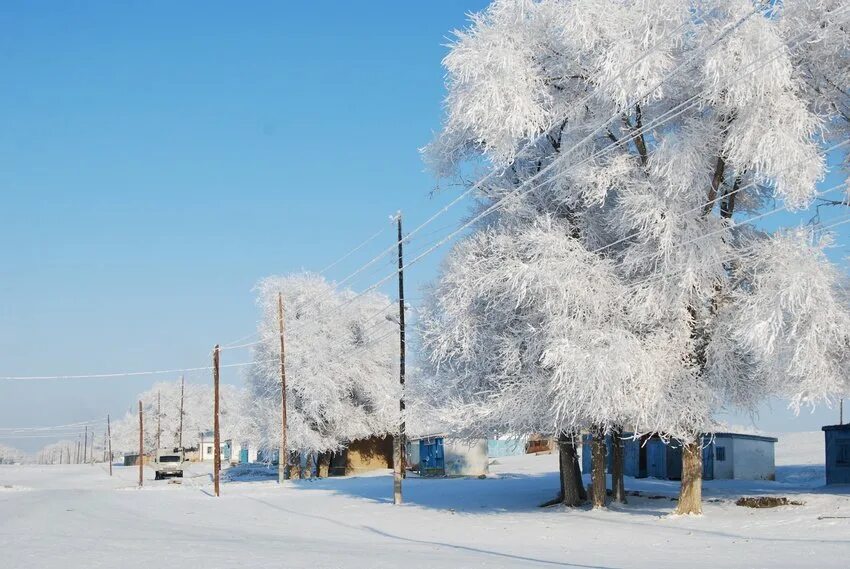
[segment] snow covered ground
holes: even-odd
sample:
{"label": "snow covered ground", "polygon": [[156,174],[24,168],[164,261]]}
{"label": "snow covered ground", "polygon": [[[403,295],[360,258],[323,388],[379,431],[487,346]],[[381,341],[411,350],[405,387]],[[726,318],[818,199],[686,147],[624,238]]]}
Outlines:
{"label": "snow covered ground", "polygon": [[[222,497],[212,498],[208,466],[196,465],[181,484],[152,480],[154,472],[147,470],[144,490],[135,489],[137,468],[117,467],[111,480],[104,466],[0,466],[0,568],[201,567],[205,568],[262,566],[288,568],[431,567],[715,568],[850,567],[850,488],[823,489],[823,433],[782,434],[777,452],[777,482],[706,482],[703,517],[670,517],[674,502],[662,496],[676,496],[676,482],[627,479],[627,486],[655,497],[630,497],[630,504],[605,511],[537,507],[553,495],[557,485],[557,464],[555,455],[497,458],[490,479],[407,479],[405,486],[406,505],[395,508],[389,501],[392,479],[387,471],[370,476],[289,483],[282,489],[260,469],[239,473],[222,486]],[[759,510],[737,507],[733,501],[743,495],[777,495],[803,501],[805,505]]]}

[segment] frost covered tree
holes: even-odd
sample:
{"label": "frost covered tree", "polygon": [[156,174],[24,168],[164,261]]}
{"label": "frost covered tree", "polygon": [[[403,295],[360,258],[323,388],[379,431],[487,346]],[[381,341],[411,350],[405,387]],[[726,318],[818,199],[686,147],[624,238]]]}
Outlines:
{"label": "frost covered tree", "polygon": [[[144,422],[144,444],[146,451],[156,450],[157,420],[159,410],[160,444],[163,448],[178,446],[180,437],[180,411],[181,381],[159,382],[150,389],[138,395],[136,399],[142,401]],[[211,380],[209,384],[185,383],[184,392],[183,443],[186,448],[199,442],[201,433],[211,430],[213,426],[214,391]],[[220,384],[220,426],[222,440],[252,438],[246,390],[230,384]],[[130,410],[120,419],[114,422],[112,428],[112,440],[113,452],[138,452],[138,407],[132,404]]]}
{"label": "frost covered tree", "polygon": [[445,126],[424,154],[439,176],[450,177],[469,167],[490,170],[477,189],[476,225],[447,259],[422,323],[423,348],[433,376],[450,394],[445,413],[470,428],[472,415],[481,425],[516,432],[630,431],[673,439],[685,447],[679,513],[701,512],[701,434],[712,429],[714,414],[726,404],[749,410],[769,396],[784,396],[794,405],[827,403],[847,388],[848,306],[842,275],[826,260],[824,239],[810,232],[790,231],[770,235],[742,222],[752,215],[769,215],[775,200],[790,210],[804,208],[819,197],[816,184],[825,177],[825,151],[847,139],[849,9],[837,0],[791,1],[775,4],[733,1],[639,0],[496,0],[457,35],[444,62],[448,75]]}
{"label": "frost covered tree", "polygon": [[375,293],[357,297],[352,291],[339,291],[322,277],[311,273],[269,277],[257,284],[258,302],[262,315],[259,327],[260,342],[254,350],[254,361],[246,380],[252,403],[252,417],[263,447],[271,451],[279,448],[281,432],[280,342],[278,320],[278,295],[282,294],[285,316],[287,415],[287,446],[290,451],[315,452],[322,453],[335,450],[353,440],[375,435],[382,436],[394,432],[398,423],[398,388],[393,362],[397,354],[396,325],[392,320],[393,303],[385,296]]}
{"label": "frost covered tree", "polygon": [[16,448],[6,445],[0,444],[0,464],[14,464],[24,462],[27,457],[26,453]]}

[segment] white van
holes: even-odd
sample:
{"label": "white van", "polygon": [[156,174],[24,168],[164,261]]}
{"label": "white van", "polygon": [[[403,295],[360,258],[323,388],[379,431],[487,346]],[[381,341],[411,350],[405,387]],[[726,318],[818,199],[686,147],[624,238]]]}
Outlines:
{"label": "white van", "polygon": [[182,449],[175,448],[173,449],[159,449],[156,454],[155,469],[155,480],[161,480],[173,476],[183,478],[183,464],[185,461],[185,456]]}

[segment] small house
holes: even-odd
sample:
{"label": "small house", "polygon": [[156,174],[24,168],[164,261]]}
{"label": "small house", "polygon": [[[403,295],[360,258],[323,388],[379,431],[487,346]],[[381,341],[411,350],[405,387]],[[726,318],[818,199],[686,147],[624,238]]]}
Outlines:
{"label": "small house", "polygon": [[485,475],[489,472],[488,443],[486,439],[479,439],[465,440],[453,438],[446,435],[431,435],[424,437],[410,438],[408,446],[408,452],[410,463],[413,469],[418,471],[421,476],[428,477],[451,476],[480,476]]}
{"label": "small house", "polygon": [[825,441],[825,457],[826,485],[850,484],[850,424],[823,426]]}
{"label": "small house", "polygon": [[248,441],[234,442],[233,439],[228,439],[222,445],[222,462],[233,464],[247,464],[257,462],[258,458],[257,448]]}
{"label": "small house", "polygon": [[531,435],[528,439],[525,447],[525,451],[527,454],[550,453],[557,448],[557,444],[552,437],[537,434],[539,435]]}
{"label": "small house", "polygon": [[487,440],[488,454],[489,458],[495,458],[509,456],[524,455],[526,452],[527,439],[522,438],[506,436],[492,438]]}
{"label": "small house", "polygon": [[[715,433],[713,437],[709,434],[702,435],[703,479],[775,480],[775,447],[777,438],[739,433]],[[651,477],[660,479],[679,480],[682,474],[682,446],[676,441],[666,442],[658,436],[641,437],[637,439],[629,438],[632,434],[626,433],[623,440],[624,452],[624,474],[637,478]],[[585,473],[591,470],[591,453],[590,436],[586,434],[583,438],[582,466]],[[606,437],[607,470],[611,473],[612,443],[610,436]]]}
{"label": "small house", "polygon": [[[123,457],[123,466],[138,466],[139,462],[139,453],[126,453]],[[142,458],[144,464],[147,464],[151,462],[151,457],[147,455],[143,455]]]}
{"label": "small house", "polygon": [[[198,459],[202,462],[213,462],[215,457],[214,448],[214,433],[211,431],[206,431],[199,433],[199,455]],[[225,458],[226,441],[220,441],[219,446],[220,459],[223,464],[230,458]]]}
{"label": "small house", "polygon": [[374,436],[352,441],[343,449],[331,454],[328,470],[328,476],[344,476],[378,470],[393,468],[393,437],[389,436],[380,437]]}

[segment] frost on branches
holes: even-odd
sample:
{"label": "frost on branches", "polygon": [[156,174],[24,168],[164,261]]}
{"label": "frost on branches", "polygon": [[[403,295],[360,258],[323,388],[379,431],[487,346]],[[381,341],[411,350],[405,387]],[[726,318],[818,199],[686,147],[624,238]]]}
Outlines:
{"label": "frost on branches", "polygon": [[246,380],[252,401],[251,414],[263,448],[274,450],[279,448],[281,433],[280,342],[278,319],[278,294],[282,293],[285,316],[285,343],[287,406],[287,446],[289,450],[323,452],[337,449],[351,440],[390,433],[398,423],[398,384],[393,371],[397,350],[397,324],[392,319],[394,303],[381,294],[367,294],[356,298],[352,291],[337,291],[333,285],[317,275],[304,273],[287,276],[265,278],[257,287],[262,319],[259,327],[260,343],[254,350],[254,362]]}
{"label": "frost on branches", "polygon": [[[177,447],[181,438],[180,431],[181,381],[159,382],[150,389],[138,395],[137,399],[142,401],[144,424],[144,446],[147,453],[157,448],[157,422],[160,429],[160,447],[165,448]],[[214,390],[211,379],[208,384],[184,383],[182,437],[183,446],[189,448],[199,444],[201,434],[212,430],[213,423]],[[234,439],[254,439],[255,435],[251,430],[247,407],[249,403],[244,389],[228,384],[220,384],[220,420],[221,440]],[[132,405],[124,417],[112,423],[112,453],[138,453],[139,439],[138,408]]]}
{"label": "frost on branches", "polygon": [[741,1],[627,0],[496,0],[458,33],[444,62],[448,72],[445,127],[424,154],[440,177],[458,175],[461,168],[489,163],[490,174],[478,190],[478,212],[488,212],[448,257],[422,320],[421,338],[432,382],[446,390],[442,414],[467,431],[500,430],[515,433],[574,431],[588,428],[660,434],[686,444],[681,513],[700,512],[700,454],[695,447],[699,433],[712,430],[714,414],[724,406],[751,409],[769,396],[784,396],[795,406],[828,403],[848,388],[846,374],[850,327],[845,279],[823,255],[828,241],[805,229],[769,235],[743,222],[776,206],[803,209],[819,196],[817,186],[826,173],[826,150],[848,138],[850,9],[839,0],[791,1],[772,6]]}

